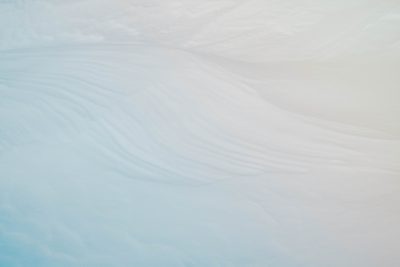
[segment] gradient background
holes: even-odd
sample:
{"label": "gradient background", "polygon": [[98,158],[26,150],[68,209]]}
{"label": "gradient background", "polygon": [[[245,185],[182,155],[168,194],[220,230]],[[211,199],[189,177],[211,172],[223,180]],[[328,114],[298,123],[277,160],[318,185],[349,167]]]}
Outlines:
{"label": "gradient background", "polygon": [[28,266],[33,267],[301,267],[400,267],[399,245],[400,231],[400,105],[400,5],[398,1],[380,0],[317,1],[301,0],[112,0],[56,0],[0,1],[0,267]]}

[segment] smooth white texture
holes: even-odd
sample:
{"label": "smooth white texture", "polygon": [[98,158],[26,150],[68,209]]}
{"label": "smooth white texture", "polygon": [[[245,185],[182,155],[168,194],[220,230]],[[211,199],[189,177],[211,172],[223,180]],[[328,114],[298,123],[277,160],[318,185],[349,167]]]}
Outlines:
{"label": "smooth white texture", "polygon": [[248,267],[285,266],[397,267],[400,263],[398,252],[400,135],[399,116],[399,41],[400,5],[395,1],[271,1],[252,0],[80,1],[37,1],[0,1],[0,266],[119,266],[162,267],[189,266],[208,267],[219,266]]}

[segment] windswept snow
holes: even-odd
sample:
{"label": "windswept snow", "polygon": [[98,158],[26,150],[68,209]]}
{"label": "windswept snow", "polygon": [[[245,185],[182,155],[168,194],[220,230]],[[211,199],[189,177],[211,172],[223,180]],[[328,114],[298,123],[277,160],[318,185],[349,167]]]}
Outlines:
{"label": "windswept snow", "polygon": [[400,7],[398,1],[384,0],[365,1],[217,0],[123,0],[105,1],[21,0],[17,1],[0,1],[0,267],[28,266],[35,267],[132,267],[396,267],[400,266],[399,246],[400,230],[400,109],[399,105]]}

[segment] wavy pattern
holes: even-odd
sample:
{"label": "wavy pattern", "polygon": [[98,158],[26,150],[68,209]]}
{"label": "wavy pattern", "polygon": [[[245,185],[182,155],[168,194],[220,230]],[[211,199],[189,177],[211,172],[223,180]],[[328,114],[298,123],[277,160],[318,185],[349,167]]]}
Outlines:
{"label": "wavy pattern", "polygon": [[[0,81],[0,266],[141,266],[145,267],[206,266],[258,267],[275,266],[398,266],[400,262],[396,249],[399,218],[400,133],[397,121],[399,111],[396,102],[398,79],[392,71],[398,63],[381,54],[382,44],[367,52],[339,48],[337,39],[349,44],[354,32],[361,33],[370,24],[382,17],[396,3],[384,2],[334,4],[285,1],[170,1],[31,1],[0,1],[1,22],[8,22],[1,26]],[[344,21],[353,23],[346,33],[341,31],[343,24],[332,17],[345,10]],[[312,33],[319,34],[314,45],[307,44]],[[53,25],[48,25],[52,16],[61,16]],[[293,39],[300,41],[299,49],[294,49]],[[377,71],[376,62],[384,69]],[[399,56],[394,48],[393,59]],[[282,42],[288,44],[278,50]]]}

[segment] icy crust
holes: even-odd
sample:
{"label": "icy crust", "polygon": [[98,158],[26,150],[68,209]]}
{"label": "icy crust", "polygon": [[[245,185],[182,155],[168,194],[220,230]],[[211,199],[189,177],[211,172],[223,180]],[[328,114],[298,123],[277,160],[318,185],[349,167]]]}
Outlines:
{"label": "icy crust", "polygon": [[[382,41],[369,51],[351,48],[318,50],[310,46],[290,48],[309,40],[305,32],[316,34],[316,41],[338,34],[345,23],[332,15],[342,12],[344,20],[358,21],[352,29],[360,35],[350,34],[342,39],[344,43],[354,37],[365,45],[372,44],[358,39],[367,24],[386,14],[395,23],[395,5],[389,1],[319,2],[315,4],[304,1],[1,1],[0,104],[0,266],[69,267],[127,266],[150,267],[241,267],[400,266],[397,243],[400,236],[399,217],[400,127],[396,119],[400,113],[397,105],[396,46],[394,41],[389,51],[383,41],[389,34],[369,35]],[[268,42],[283,27],[291,37],[275,47]]]}

